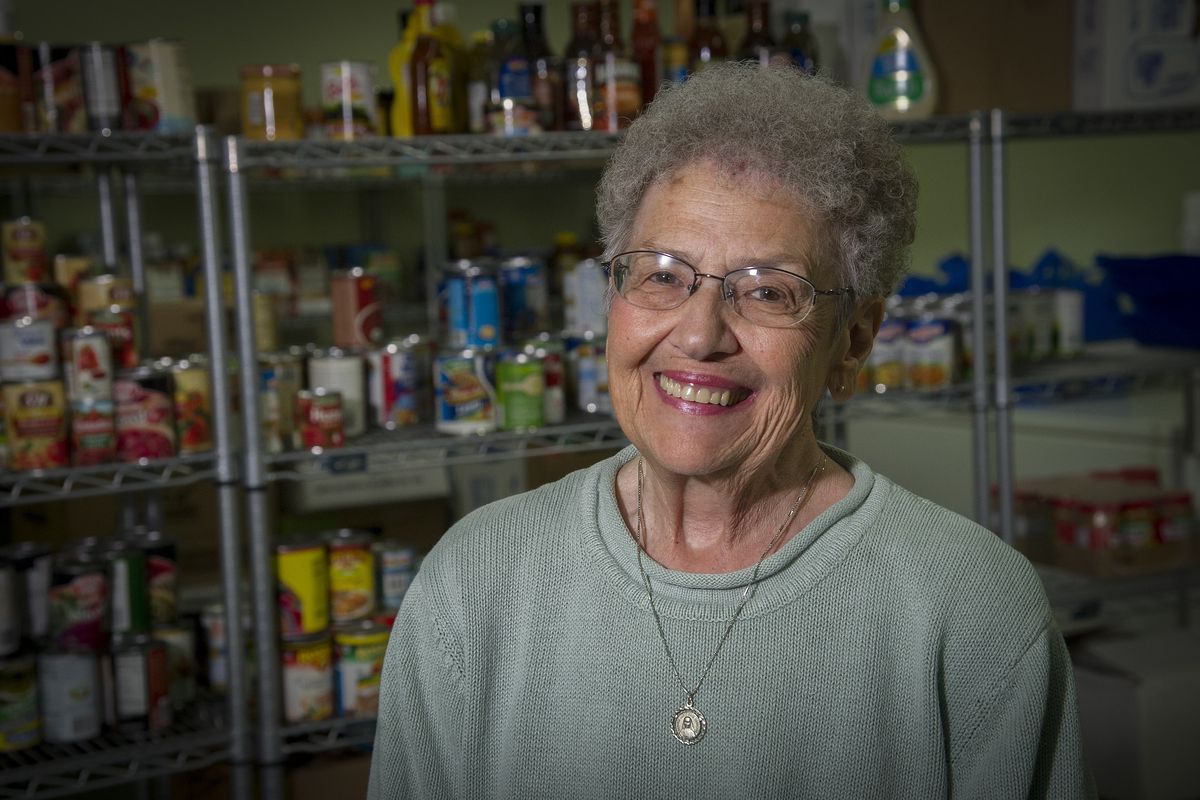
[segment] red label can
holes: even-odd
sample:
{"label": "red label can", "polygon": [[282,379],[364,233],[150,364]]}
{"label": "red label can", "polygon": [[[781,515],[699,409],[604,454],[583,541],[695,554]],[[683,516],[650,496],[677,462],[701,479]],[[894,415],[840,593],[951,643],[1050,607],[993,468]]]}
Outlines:
{"label": "red label can", "polygon": [[71,402],[71,461],[74,466],[84,466],[109,463],[116,459],[117,447],[114,410],[112,402],[106,399],[87,397]]}
{"label": "red label can", "polygon": [[377,279],[359,266],[351,269],[334,271],[331,281],[331,292],[333,335],[334,346],[344,348],[365,347],[379,342],[383,337],[381,310],[376,291]]}
{"label": "red label can", "polygon": [[62,382],[57,380],[5,384],[3,390],[8,442],[8,466],[15,471],[49,469],[67,466],[68,455],[65,395]]}
{"label": "red label can", "polygon": [[30,317],[36,320],[49,320],[53,322],[56,330],[65,328],[69,320],[69,304],[65,291],[55,284],[26,282],[10,285],[4,290],[2,318],[7,319],[18,317]]}
{"label": "red label can", "polygon": [[173,366],[176,426],[178,434],[178,449],[181,454],[204,452],[212,449],[211,401],[209,395],[209,374],[206,362],[198,356],[176,362]]}
{"label": "red label can", "polygon": [[170,374],[148,367],[122,373],[114,383],[114,398],[116,417],[117,451],[118,461],[136,462],[142,459],[168,458],[176,454],[176,436],[174,418],[174,399]]}
{"label": "red label can", "polygon": [[111,398],[114,371],[111,344],[103,331],[91,326],[64,331],[62,335],[62,349],[65,366],[68,394],[74,401],[86,398]]}
{"label": "red label can", "polygon": [[298,448],[316,452],[343,447],[345,442],[341,393],[320,388],[310,390],[303,390],[297,393],[295,404],[295,417]]}
{"label": "red label can", "polygon": [[110,345],[112,362],[116,369],[135,369],[140,362],[134,334],[134,320],[132,311],[113,306],[105,310],[88,312],[87,321],[91,327],[103,333],[108,340]]}

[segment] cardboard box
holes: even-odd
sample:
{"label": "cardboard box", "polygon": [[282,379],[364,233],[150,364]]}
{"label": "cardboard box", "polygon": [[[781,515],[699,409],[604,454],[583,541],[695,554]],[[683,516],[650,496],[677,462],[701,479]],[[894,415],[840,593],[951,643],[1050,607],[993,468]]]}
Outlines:
{"label": "cardboard box", "polygon": [[1190,0],[1076,0],[1073,93],[1073,108],[1097,111],[1189,107],[1200,103],[1200,37],[1197,26],[1200,6]]}
{"label": "cardboard box", "polygon": [[205,321],[205,307],[202,300],[194,298],[173,302],[157,302],[149,305],[149,343],[148,354],[156,356],[179,356],[197,352],[207,352],[207,339]]}
{"label": "cardboard box", "polygon": [[1196,767],[1200,729],[1200,639],[1194,634],[1173,631],[1151,636],[1121,639],[1105,638],[1085,639],[1073,652],[1083,746],[1100,795],[1111,800],[1181,800],[1200,796],[1200,771]]}

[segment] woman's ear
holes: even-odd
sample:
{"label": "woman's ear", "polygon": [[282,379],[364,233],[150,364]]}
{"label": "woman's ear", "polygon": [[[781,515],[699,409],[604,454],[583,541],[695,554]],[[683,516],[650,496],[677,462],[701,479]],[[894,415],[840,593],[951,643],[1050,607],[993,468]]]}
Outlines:
{"label": "woman's ear", "polygon": [[838,339],[827,379],[827,387],[832,397],[839,402],[849,399],[855,392],[858,372],[865,367],[884,314],[883,299],[876,298],[857,304],[846,327]]}

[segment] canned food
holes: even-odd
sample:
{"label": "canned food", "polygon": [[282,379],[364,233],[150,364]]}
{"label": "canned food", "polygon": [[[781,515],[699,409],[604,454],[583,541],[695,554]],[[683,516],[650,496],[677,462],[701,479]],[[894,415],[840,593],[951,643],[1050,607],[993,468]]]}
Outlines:
{"label": "canned food", "polygon": [[37,660],[39,695],[42,713],[43,737],[47,743],[66,744],[84,741],[100,735],[102,719],[100,675],[97,656],[93,653],[51,651],[41,653]]}
{"label": "canned food", "polygon": [[275,350],[279,348],[278,337],[279,324],[278,317],[276,295],[268,292],[256,291],[252,294],[252,312],[256,347],[260,351],[266,352]]}
{"label": "canned food", "polygon": [[445,342],[452,348],[484,347],[498,345],[500,334],[500,306],[496,264],[486,259],[463,259],[452,262],[445,267],[439,294],[445,330]]}
{"label": "canned food", "polygon": [[379,607],[383,609],[395,609],[399,607],[415,574],[416,553],[413,548],[402,543],[393,541],[380,541],[373,546],[377,571],[377,584],[379,592]]}
{"label": "canned food", "polygon": [[326,138],[336,140],[352,140],[375,135],[377,128],[377,110],[371,63],[344,60],[321,64],[321,105]]}
{"label": "canned food", "polygon": [[134,43],[126,46],[128,79],[131,98],[127,118],[129,128],[167,133],[191,133],[196,123],[195,95],[189,66],[184,45],[178,41],[163,39],[152,39],[146,42]]}
{"label": "canned food", "polygon": [[383,662],[388,643],[389,629],[370,620],[363,621],[334,629],[334,659],[335,713],[342,717],[374,717],[378,715],[379,688]]}
{"label": "canned food", "polygon": [[110,630],[115,634],[134,634],[147,632],[150,625],[150,611],[146,553],[142,548],[119,539],[106,541],[103,552],[109,563],[110,597]]}
{"label": "canned food", "polygon": [[43,224],[28,217],[23,217],[13,220],[5,221],[0,228],[2,232],[4,271],[4,284],[44,283],[48,278],[46,264],[46,244],[45,229]]}
{"label": "canned food", "polygon": [[564,316],[567,329],[582,332],[590,331],[602,335],[607,331],[608,277],[599,261],[590,258],[581,260],[568,269],[563,279],[564,303]]}
{"label": "canned food", "polygon": [[611,400],[608,389],[608,378],[605,340],[591,331],[585,331],[572,355],[575,362],[575,372],[577,383],[576,392],[579,409],[589,413],[604,413],[609,415],[612,411]]}
{"label": "canned food", "polygon": [[1082,353],[1084,338],[1084,293],[1077,289],[1055,289],[1054,294],[1054,354],[1060,358],[1069,358],[1077,356]]}
{"label": "canned food", "polygon": [[303,123],[301,110],[300,69],[297,65],[248,65],[241,69],[241,115],[242,133],[247,139],[273,141],[297,140],[303,137]]}
{"label": "canned food", "polygon": [[[64,254],[57,254],[54,258],[53,263],[52,278],[53,282],[64,289],[70,302],[77,297],[79,282],[91,273],[93,266],[92,262],[88,257]],[[73,302],[70,311],[74,312]],[[73,315],[70,319],[74,319]]]}
{"label": "canned food", "polygon": [[435,425],[437,430],[456,434],[489,433],[496,429],[492,385],[487,379],[484,355],[481,351],[469,349],[440,354],[436,359],[434,376],[437,407]]}
{"label": "canned food", "polygon": [[285,723],[291,724],[328,719],[333,716],[334,705],[332,663],[332,648],[330,636],[325,633],[283,642],[281,650],[284,716]]}
{"label": "canned food", "polygon": [[501,356],[496,368],[497,421],[501,430],[531,430],[541,427],[544,422],[544,396],[545,390],[544,367],[540,360],[523,352],[506,352]]}
{"label": "canned food", "polygon": [[563,424],[566,416],[566,406],[564,354],[564,347],[561,340],[543,331],[533,340],[526,345],[525,352],[534,356],[542,363],[544,376],[543,415],[544,423],[548,425]]}
{"label": "canned food", "polygon": [[874,392],[881,394],[905,388],[908,378],[906,360],[906,343],[909,321],[903,317],[891,315],[890,311],[880,325],[868,362],[871,370]]}
{"label": "canned food", "polygon": [[330,619],[334,624],[354,621],[369,617],[375,610],[375,569],[371,535],[367,532],[341,528],[327,536],[329,562]]}
{"label": "canned food", "polygon": [[145,459],[169,458],[176,453],[176,437],[174,413],[174,388],[171,373],[148,365],[119,373],[114,388],[118,461],[135,462]]}
{"label": "canned food", "polygon": [[59,468],[68,465],[66,411],[63,384],[57,380],[6,384],[3,389],[8,445],[8,465],[11,470],[22,471]]}
{"label": "canned food", "polygon": [[18,317],[0,323],[0,376],[5,381],[49,380],[57,377],[59,364],[58,351],[55,340],[56,329],[53,322],[47,319],[37,319],[30,317]]}
{"label": "canned food", "polygon": [[549,293],[546,266],[543,260],[520,256],[504,259],[500,265],[503,305],[501,315],[507,342],[518,342],[544,329],[548,321]]}
{"label": "canned food", "polygon": [[29,317],[40,320],[50,320],[58,331],[65,328],[69,321],[69,299],[62,288],[54,284],[26,282],[17,284],[9,284],[3,291],[3,313],[0,313],[0,318],[6,319]]}
{"label": "canned food", "polygon": [[343,447],[345,443],[342,397],[340,392],[318,388],[310,390],[301,390],[296,393],[295,404],[295,424],[296,448],[320,453],[328,449],[335,449]]}
{"label": "canned food", "polygon": [[912,388],[922,391],[932,391],[949,388],[957,378],[957,367],[961,360],[958,329],[953,320],[932,316],[925,316],[918,320],[908,329],[907,336],[906,360],[908,367],[909,383]]}
{"label": "canned food", "polygon": [[417,333],[390,343],[378,350],[368,352],[366,356],[368,376],[368,401],[371,419],[376,426],[389,430],[418,424],[427,421],[430,415],[431,395],[428,379],[431,369],[429,347]]}
{"label": "canned food", "polygon": [[309,386],[314,389],[318,387],[337,392],[341,395],[344,435],[350,437],[362,435],[366,430],[365,370],[362,356],[335,347],[312,354],[308,360]]}
{"label": "canned food", "polygon": [[165,625],[173,623],[176,618],[178,603],[178,565],[177,544],[159,530],[150,530],[136,541],[145,554],[146,560],[147,590],[149,597],[150,619],[154,625]]}
{"label": "canned food", "polygon": [[7,556],[0,552],[0,657],[8,656],[20,649],[22,625],[18,597],[19,587],[15,566]]}
{"label": "canned food", "polygon": [[74,466],[85,466],[110,463],[116,460],[117,444],[114,407],[110,400],[85,397],[84,399],[72,401],[70,418],[71,462]]}
{"label": "canned food", "polygon": [[302,361],[299,355],[285,352],[261,354],[259,358],[260,398],[264,445],[268,452],[277,453],[292,446],[295,427],[294,407],[297,392],[303,387]]}
{"label": "canned food", "polygon": [[286,639],[300,637],[322,632],[328,627],[330,620],[330,567],[325,542],[314,542],[279,544],[276,548],[276,562],[280,616],[280,635]]}
{"label": "canned food", "polygon": [[196,680],[197,670],[195,640],[195,635],[191,628],[180,626],[156,626],[153,632],[153,637],[165,645],[167,653],[168,693],[172,709],[179,712],[195,700],[197,691]]}
{"label": "canned food", "polygon": [[41,739],[41,727],[38,703],[35,659],[31,655],[20,655],[12,657],[0,659],[0,752],[12,752],[38,744]]}
{"label": "canned food", "polygon": [[124,62],[123,53],[119,63],[117,48],[99,43],[90,43],[80,47],[80,63],[89,130],[105,132],[122,128],[124,113],[124,99],[127,94],[127,88],[124,84]]}
{"label": "canned food", "polygon": [[80,280],[78,288],[78,307],[81,314],[87,315],[93,313],[111,310],[115,307],[120,310],[134,310],[137,299],[130,279],[112,274],[106,273]]}
{"label": "canned food", "polygon": [[146,731],[155,732],[170,728],[172,711],[169,693],[169,675],[166,646],[145,634],[114,637],[111,652],[114,694],[115,722],[119,729],[132,732]]}
{"label": "canned food", "polygon": [[81,328],[64,330],[61,337],[68,393],[71,399],[78,400],[88,397],[109,400],[112,396],[114,370],[111,344],[106,333],[94,327],[86,326]]}
{"label": "canned food", "polygon": [[46,637],[49,631],[49,590],[51,583],[53,560],[52,550],[48,546],[29,541],[22,541],[12,545],[4,551],[14,570],[16,607],[20,616],[20,628],[22,637],[31,641],[39,641]]}
{"label": "canned food", "polygon": [[206,452],[213,448],[212,432],[209,370],[204,356],[194,355],[175,362],[171,368],[174,380],[174,411],[179,454]]}
{"label": "canned food", "polygon": [[136,369],[140,363],[134,331],[134,316],[132,310],[122,309],[116,305],[106,309],[87,312],[85,320],[87,325],[101,332],[108,339],[113,363],[116,369]]}
{"label": "canned food", "polygon": [[40,42],[36,48],[34,62],[35,107],[39,132],[83,134],[87,132],[86,109],[80,72],[79,53],[78,48],[54,46],[47,42]]}
{"label": "canned food", "polygon": [[94,551],[77,550],[61,554],[54,561],[48,596],[51,646],[62,650],[79,650],[96,653],[102,650],[107,640],[107,614],[109,591],[107,568],[102,555]]}
{"label": "canned food", "polygon": [[370,346],[379,342],[383,336],[381,307],[377,295],[377,278],[360,267],[334,271],[331,278],[330,297],[332,308],[333,344],[340,348],[353,348]]}

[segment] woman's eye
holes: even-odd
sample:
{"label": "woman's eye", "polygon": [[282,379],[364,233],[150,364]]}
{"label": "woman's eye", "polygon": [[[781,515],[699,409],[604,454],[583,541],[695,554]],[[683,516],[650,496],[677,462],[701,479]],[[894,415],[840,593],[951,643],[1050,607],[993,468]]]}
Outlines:
{"label": "woman's eye", "polygon": [[749,291],[749,298],[763,303],[779,304],[787,302],[787,295],[778,289],[768,286],[761,286]]}
{"label": "woman's eye", "polygon": [[679,281],[676,275],[668,271],[656,271],[647,278],[647,282],[659,285],[666,285],[668,286],[677,284]]}

